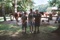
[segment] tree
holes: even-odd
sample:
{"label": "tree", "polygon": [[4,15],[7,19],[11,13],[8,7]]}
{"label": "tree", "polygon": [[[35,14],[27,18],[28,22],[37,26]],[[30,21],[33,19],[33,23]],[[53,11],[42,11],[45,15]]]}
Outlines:
{"label": "tree", "polygon": [[[5,0],[5,4],[4,5],[5,5],[5,9],[7,9],[8,13],[11,9],[13,13],[15,8],[17,11],[26,11],[28,9],[33,7],[33,3],[35,3],[32,0],[17,0],[17,3],[15,3],[16,2],[16,0]],[[16,7],[15,4],[18,6]],[[0,0],[1,1],[1,0]],[[7,8],[8,8],[8,9]],[[17,9],[16,8],[17,8]]]}
{"label": "tree", "polygon": [[46,10],[48,7],[48,5],[46,4],[43,5],[42,3],[41,5],[39,5],[35,7],[34,6],[34,10],[38,9],[40,12],[46,12],[48,10]]}
{"label": "tree", "polygon": [[31,1],[33,0],[20,0],[22,1],[18,1],[17,6],[18,4],[18,10],[23,11],[25,11],[29,8],[27,7],[31,8],[32,7],[34,2]]}
{"label": "tree", "polygon": [[6,16],[5,18],[6,13],[6,9],[5,11],[6,7],[10,7],[12,5],[9,5],[10,1],[11,0],[0,0],[0,3],[2,8],[2,12],[4,19],[5,22],[6,20]]}
{"label": "tree", "polygon": [[50,0],[48,1],[51,7],[52,6],[58,6],[56,7],[60,8],[60,0]]}
{"label": "tree", "polygon": [[4,4],[4,0],[0,0],[0,2],[2,5],[2,11],[4,19],[5,22],[6,20],[5,13]]}
{"label": "tree", "polygon": [[[8,13],[10,13],[12,11],[13,14],[15,9],[18,11],[25,11],[29,8],[27,7],[31,8],[33,5],[33,1],[31,0],[0,0],[0,4],[2,4],[1,7],[2,5],[2,9],[5,22],[6,20],[5,14]],[[18,1],[17,2],[17,3],[14,2]],[[16,6],[17,4],[17,8]]]}
{"label": "tree", "polygon": [[[60,0],[53,0],[49,1],[50,6],[57,6],[58,7],[58,11],[60,11]],[[59,33],[60,35],[60,22],[58,28],[58,29],[52,32],[55,33]],[[57,20],[60,15],[60,12],[58,12],[58,15]]]}

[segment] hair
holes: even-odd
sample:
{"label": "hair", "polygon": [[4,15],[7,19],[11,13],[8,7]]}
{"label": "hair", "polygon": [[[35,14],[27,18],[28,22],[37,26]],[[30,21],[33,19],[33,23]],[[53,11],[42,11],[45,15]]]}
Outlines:
{"label": "hair", "polygon": [[36,11],[38,11],[37,9]]}
{"label": "hair", "polygon": [[32,9],[29,10],[32,11]]}
{"label": "hair", "polygon": [[24,14],[27,14],[25,11]]}

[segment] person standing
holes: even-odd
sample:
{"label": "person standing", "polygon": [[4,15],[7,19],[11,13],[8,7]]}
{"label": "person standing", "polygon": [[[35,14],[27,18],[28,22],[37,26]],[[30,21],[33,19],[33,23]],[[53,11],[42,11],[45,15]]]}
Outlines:
{"label": "person standing", "polygon": [[58,17],[57,21],[58,19],[58,25],[60,29],[60,15],[59,13]]}
{"label": "person standing", "polygon": [[35,12],[35,29],[34,33],[37,33],[35,32],[39,33],[39,29],[40,25],[41,15],[38,11],[37,9]]}
{"label": "person standing", "polygon": [[28,21],[30,29],[30,33],[33,33],[33,20],[34,16],[33,18],[34,13],[32,9],[30,9],[30,12],[28,16]]}
{"label": "person standing", "polygon": [[26,14],[28,13],[24,12],[24,15],[23,13],[21,20],[22,18],[22,29],[24,32],[25,33],[26,33],[27,23],[27,18]]}

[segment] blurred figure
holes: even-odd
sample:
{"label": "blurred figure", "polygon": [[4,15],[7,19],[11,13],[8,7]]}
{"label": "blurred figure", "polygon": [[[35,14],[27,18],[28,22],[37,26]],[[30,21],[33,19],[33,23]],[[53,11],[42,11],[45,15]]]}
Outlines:
{"label": "blurred figure", "polygon": [[19,21],[19,20],[17,19],[23,15],[19,12],[15,13],[14,14],[15,19],[16,21],[17,26]]}
{"label": "blurred figure", "polygon": [[58,12],[58,15],[56,19],[55,23],[58,23],[59,15],[60,17],[60,12]]}
{"label": "blurred figure", "polygon": [[58,18],[57,18],[59,29],[60,27],[60,11],[58,14]]}
{"label": "blurred figure", "polygon": [[10,13],[10,20],[13,21],[14,20],[13,13]]}
{"label": "blurred figure", "polygon": [[26,34],[27,22],[27,18],[26,14],[28,13],[24,12],[24,15],[23,13],[21,20],[22,18],[22,31],[23,29]]}
{"label": "blurred figure", "polygon": [[33,18],[34,13],[32,9],[30,9],[30,12],[28,16],[28,20],[30,29],[30,33],[33,33],[33,20],[34,16]]}
{"label": "blurred figure", "polygon": [[16,12],[14,15],[17,22],[19,22],[18,19],[18,14]]}
{"label": "blurred figure", "polygon": [[39,33],[39,29],[40,25],[41,15],[38,11],[37,9],[35,12],[35,29],[34,33],[37,33],[35,32]]}

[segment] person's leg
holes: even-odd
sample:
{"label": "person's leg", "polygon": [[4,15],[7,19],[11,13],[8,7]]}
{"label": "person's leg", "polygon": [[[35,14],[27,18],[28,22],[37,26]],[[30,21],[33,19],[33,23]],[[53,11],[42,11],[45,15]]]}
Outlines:
{"label": "person's leg", "polygon": [[36,27],[35,25],[34,32],[35,34],[36,32]]}
{"label": "person's leg", "polygon": [[29,27],[31,33],[31,23],[29,21]]}
{"label": "person's leg", "polygon": [[36,33],[36,23],[35,21],[34,28],[34,33]]}
{"label": "person's leg", "polygon": [[26,34],[27,23],[25,23],[25,32]]}
{"label": "person's leg", "polygon": [[26,33],[26,25],[24,28],[24,32]]}
{"label": "person's leg", "polygon": [[33,24],[32,22],[31,30],[33,33]]}
{"label": "person's leg", "polygon": [[37,26],[37,33],[39,33],[39,26]]}
{"label": "person's leg", "polygon": [[24,25],[22,23],[22,33],[24,30]]}
{"label": "person's leg", "polygon": [[28,27],[30,28],[30,33],[32,33],[32,26]]}
{"label": "person's leg", "polygon": [[32,34],[32,21],[30,21],[30,31]]}

